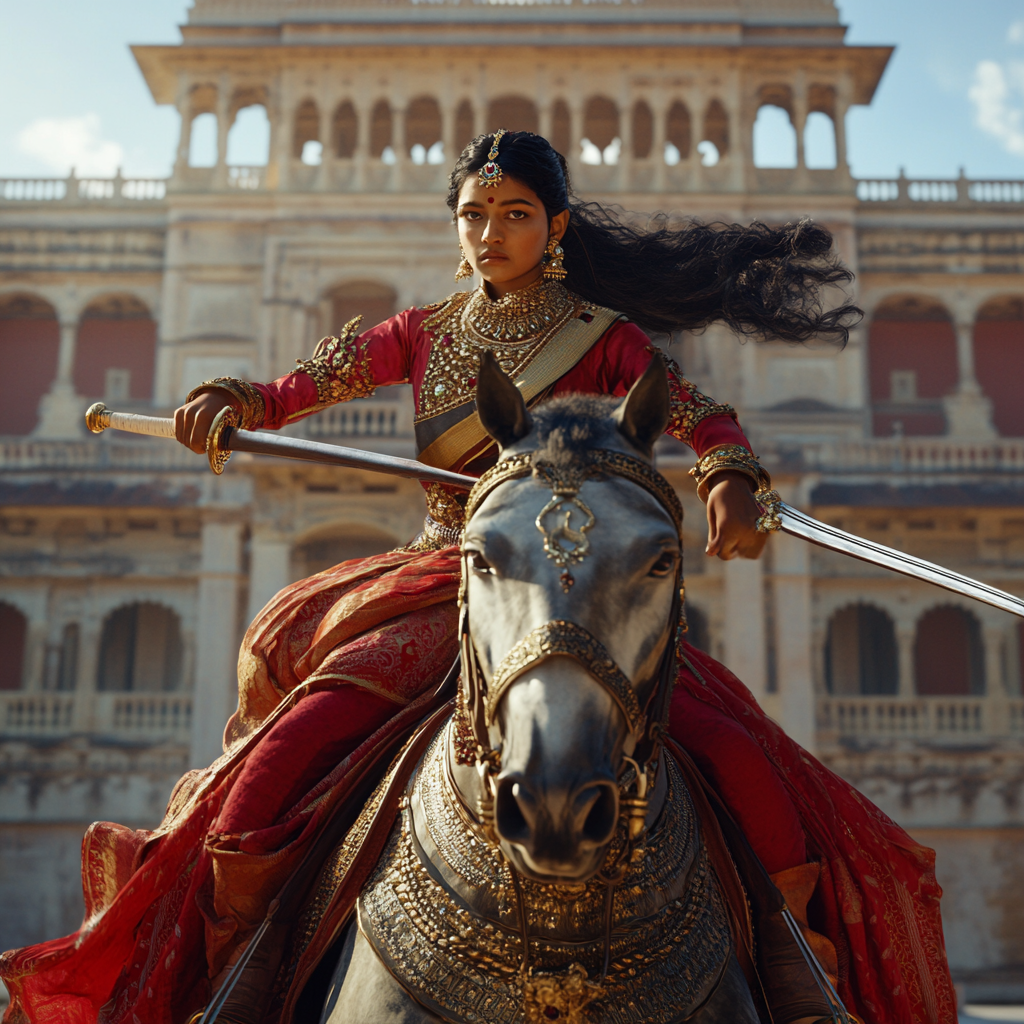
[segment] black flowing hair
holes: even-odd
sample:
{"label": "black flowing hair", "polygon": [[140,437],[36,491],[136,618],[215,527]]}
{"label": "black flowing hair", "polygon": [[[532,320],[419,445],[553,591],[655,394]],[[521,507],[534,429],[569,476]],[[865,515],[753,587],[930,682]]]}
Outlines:
{"label": "black flowing hair", "polygon": [[[843,344],[863,314],[857,306],[847,303],[829,308],[822,300],[824,286],[845,284],[854,278],[833,250],[832,234],[824,227],[809,220],[774,228],[758,221],[751,224],[708,224],[692,220],[679,227],[670,226],[668,216],[660,213],[642,228],[595,202],[581,202],[573,195],[566,161],[544,138],[529,132],[508,132],[501,138],[497,162],[503,171],[539,196],[550,218],[568,208],[570,221],[561,243],[565,253],[566,287],[586,300],[622,312],[647,331],[658,333],[699,330],[718,320],[742,335],[799,342],[817,337]],[[455,215],[464,180],[485,165],[494,134],[479,135],[463,150],[449,178],[447,204]]]}

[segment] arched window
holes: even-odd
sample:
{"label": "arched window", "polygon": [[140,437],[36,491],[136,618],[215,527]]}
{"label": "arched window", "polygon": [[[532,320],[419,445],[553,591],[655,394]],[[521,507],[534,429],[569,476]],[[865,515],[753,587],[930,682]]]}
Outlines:
{"label": "arched window", "polygon": [[680,101],[675,101],[668,111],[666,125],[666,149],[665,158],[667,163],[672,164],[688,159],[690,155],[692,140],[692,129],[690,112],[686,105]]}
{"label": "arched window", "polygon": [[[584,119],[582,145],[584,152],[583,158],[585,162],[617,164],[621,142],[620,137],[619,112],[617,105],[609,98],[602,96],[592,96],[587,102],[584,111]],[[597,159],[587,160],[588,143],[595,153]]]}
{"label": "arched window", "polygon": [[397,303],[397,295],[391,287],[377,282],[369,281],[352,281],[339,285],[330,292],[332,307],[332,334],[338,334],[347,322],[357,316],[362,315],[364,319],[360,329],[365,330],[382,322],[394,314]]}
{"label": "arched window", "polygon": [[539,132],[539,117],[537,108],[533,101],[523,96],[510,95],[497,98],[488,105],[487,132],[493,132],[500,128],[513,131]]}
{"label": "arched window", "polygon": [[297,579],[306,578],[349,560],[369,557],[392,550],[399,542],[393,535],[367,527],[353,526],[319,532],[311,538],[296,546],[293,553],[293,568]]}
{"label": "arched window", "polygon": [[371,113],[370,138],[371,156],[384,159],[389,152],[392,156],[393,163],[393,121],[391,108],[386,100],[382,99],[375,103]]}
{"label": "arched window", "polygon": [[338,158],[349,159],[354,156],[358,141],[358,121],[355,109],[350,100],[344,100],[335,110],[332,121],[332,144],[334,152]]}
{"label": "arched window", "polygon": [[317,164],[321,162],[322,147],[320,140],[320,115],[318,106],[314,100],[307,98],[299,106],[296,111],[294,123],[292,153],[293,157],[309,164]]}
{"label": "arched window", "polygon": [[974,614],[955,606],[939,606],[928,611],[918,622],[914,651],[916,692],[921,695],[979,695],[985,692],[985,677],[984,654],[980,625]]}
{"label": "arched window", "polygon": [[707,615],[699,608],[687,603],[685,607],[685,614],[688,628],[685,639],[691,645],[705,652],[710,652],[710,633]]}
{"label": "arched window", "polygon": [[0,602],[0,649],[3,653],[0,663],[0,691],[20,690],[23,685],[23,676],[27,629],[27,619],[20,610],[5,602]]}
{"label": "arched window", "polygon": [[102,691],[133,692],[158,692],[178,689],[181,684],[182,664],[182,644],[178,616],[168,608],[151,602],[142,602],[123,606],[110,613],[104,623],[101,640],[98,687]]}
{"label": "arched window", "polygon": [[189,153],[188,164],[193,167],[213,167],[217,164],[218,136],[217,115],[211,112],[203,112],[194,117],[190,125]]}
{"label": "arched window", "polygon": [[60,342],[60,331],[53,306],[35,295],[16,294],[0,297],[0,435],[24,435],[32,432],[37,423],[40,400],[49,389],[57,373],[57,359]]}
{"label": "arched window", "polygon": [[828,629],[825,664],[826,684],[829,693],[842,696],[859,695],[895,695],[898,691],[898,652],[893,622],[885,612],[870,605],[858,604],[842,608],[832,616]]}
{"label": "arched window", "polygon": [[805,164],[810,169],[834,169],[836,165],[836,140],[835,129],[832,119],[826,114],[819,112],[811,112],[807,118],[804,133]]}
{"label": "arched window", "polygon": [[701,155],[704,166],[713,166],[728,153],[730,141],[728,113],[720,100],[716,98],[710,101],[705,109],[701,142],[697,145],[697,150]]}
{"label": "arched window", "polygon": [[981,386],[993,404],[993,418],[1000,436],[1020,438],[1024,436],[1024,403],[1021,392],[1021,383],[1024,379],[1024,296],[1007,296],[990,301],[979,311],[974,331],[974,343],[976,375]]}
{"label": "arched window", "polygon": [[632,111],[631,129],[633,156],[638,159],[646,159],[650,157],[653,146],[654,120],[652,109],[645,100],[640,99],[635,102]]}
{"label": "arched window", "polygon": [[405,141],[414,164],[428,163],[438,163],[443,160],[442,123],[440,107],[434,97],[422,96],[414,99],[408,104],[405,114]]}
{"label": "arched window", "polygon": [[455,115],[455,145],[460,153],[472,140],[475,136],[475,121],[473,107],[469,100],[465,99],[458,104]]}
{"label": "arched window", "polygon": [[565,100],[559,99],[553,104],[551,118],[551,135],[549,142],[556,151],[564,156],[569,154],[572,143],[571,113]]}
{"label": "arched window", "polygon": [[88,306],[80,320],[75,354],[74,381],[77,393],[90,398],[103,398],[106,403],[151,400],[154,376],[157,328],[148,308],[139,300],[129,295],[112,295],[95,301]]}
{"label": "arched window", "polygon": [[874,432],[876,436],[915,436],[940,435],[946,430],[941,398],[956,389],[958,378],[955,332],[948,312],[942,304],[927,297],[905,295],[887,298],[874,313],[869,333],[869,378],[873,410]]}
{"label": "arched window", "polygon": [[795,168],[797,164],[797,141],[796,132],[787,109],[774,103],[765,103],[759,108],[753,131],[753,163],[756,168]]}
{"label": "arched window", "polygon": [[228,134],[227,145],[227,164],[233,166],[266,166],[269,160],[270,124],[266,108],[262,102],[247,102],[238,112]]}

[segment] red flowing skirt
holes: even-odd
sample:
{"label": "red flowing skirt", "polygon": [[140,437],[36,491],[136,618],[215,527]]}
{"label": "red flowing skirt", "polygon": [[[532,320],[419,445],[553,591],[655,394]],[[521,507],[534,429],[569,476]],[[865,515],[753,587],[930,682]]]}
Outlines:
{"label": "red flowing skirt", "polygon": [[[356,768],[382,746],[412,727],[457,655],[456,605],[460,566],[455,549],[425,553],[397,552],[342,564],[281,591],[248,629],[239,657],[239,707],[225,731],[225,755],[206,770],[189,773],[178,783],[161,826],[149,833],[107,823],[93,824],[82,841],[85,921],[74,935],[3,954],[0,973],[13,997],[4,1024],[180,1024],[201,1007],[333,810],[345,799]],[[955,1000],[945,960],[933,852],[918,844],[863,796],[788,738],[725,667],[696,649],[686,648],[691,665],[680,672],[671,709],[671,735],[687,749],[739,822],[770,874],[815,859],[823,865],[810,923],[834,942],[840,960],[840,993],[851,1010],[872,1024],[956,1023]]]}

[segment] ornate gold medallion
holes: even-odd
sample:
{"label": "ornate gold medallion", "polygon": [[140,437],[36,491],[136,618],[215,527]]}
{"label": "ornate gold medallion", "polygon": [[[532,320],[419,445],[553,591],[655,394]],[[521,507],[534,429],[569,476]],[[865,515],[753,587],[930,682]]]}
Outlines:
{"label": "ornate gold medallion", "polygon": [[590,1003],[605,996],[605,989],[599,984],[589,981],[587,971],[578,964],[572,964],[564,974],[532,973],[523,984],[524,1011],[527,1024],[550,1024],[557,1021],[566,1024],[586,1024],[584,1009]]}

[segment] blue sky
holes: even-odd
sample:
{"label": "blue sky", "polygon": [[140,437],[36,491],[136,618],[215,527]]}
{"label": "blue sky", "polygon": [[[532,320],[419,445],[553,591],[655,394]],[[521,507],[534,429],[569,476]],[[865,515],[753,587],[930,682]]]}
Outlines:
{"label": "blue sky", "polygon": [[[1015,0],[837,0],[850,42],[896,44],[897,50],[870,108],[854,108],[848,119],[850,159],[855,176],[892,176],[903,166],[909,176],[955,176],[962,165],[971,177],[1024,177],[1024,2]],[[0,96],[0,176],[64,174],[73,161],[83,173],[108,173],[120,163],[128,175],[162,175],[168,172],[177,140],[177,113],[153,104],[127,46],[133,42],[175,43],[189,3],[175,0],[0,0]]]}

